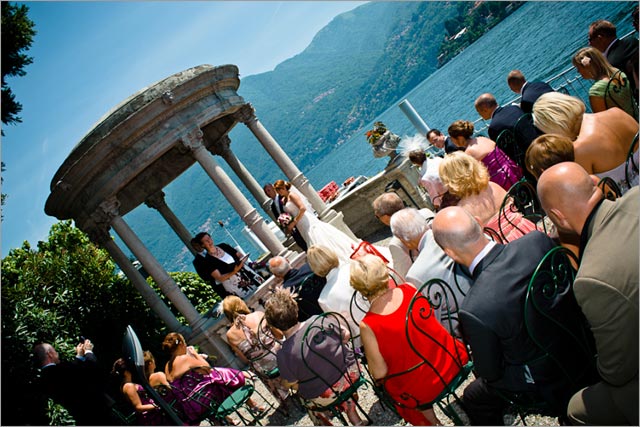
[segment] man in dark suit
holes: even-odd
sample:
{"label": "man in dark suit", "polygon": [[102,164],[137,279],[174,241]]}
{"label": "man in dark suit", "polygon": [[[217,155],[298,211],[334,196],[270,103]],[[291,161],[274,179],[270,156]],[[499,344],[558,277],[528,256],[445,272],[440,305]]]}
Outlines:
{"label": "man in dark suit", "polygon": [[605,200],[602,192],[583,168],[574,162],[564,162],[550,167],[543,172],[538,182],[538,192],[542,206],[558,229],[577,234],[580,238],[580,263],[574,283],[575,296],[592,329],[598,356],[597,367],[601,378],[575,394],[569,403],[568,414],[574,425],[638,425],[639,397],[638,375],[639,321],[638,313],[639,253],[639,191],[637,185],[615,201]]}
{"label": "man in dark suit", "polygon": [[[432,227],[435,240],[453,260],[469,269],[473,279],[471,287],[461,305],[459,320],[464,340],[471,347],[476,378],[465,390],[463,402],[473,425],[499,425],[503,424],[502,413],[508,402],[500,396],[505,393],[515,393],[535,402],[545,402],[553,407],[558,416],[564,416],[569,399],[576,390],[571,387],[555,363],[538,348],[524,326],[524,302],[529,282],[537,266],[546,253],[555,246],[554,242],[542,232],[532,232],[506,245],[497,244],[487,239],[477,221],[461,207],[449,207],[436,214]],[[573,310],[567,310],[566,316],[570,316],[580,311],[574,301]],[[571,350],[565,348],[562,359],[571,357]],[[556,330],[547,330],[549,337],[555,336]],[[565,294],[554,297],[559,300],[566,298]]]}
{"label": "man in dark suit", "polygon": [[321,314],[323,311],[320,307],[318,301],[319,296],[326,283],[326,279],[318,276],[313,273],[308,263],[303,264],[299,269],[292,268],[288,260],[280,255],[269,259],[269,268],[273,275],[282,280],[282,286],[297,294],[298,309],[299,309],[298,317],[301,322],[306,320],[313,315]]}
{"label": "man in dark suit", "polygon": [[637,88],[633,77],[634,67],[637,72],[638,54],[639,50],[638,41],[635,37],[628,37],[624,39],[618,39],[616,25],[606,20],[597,20],[590,24],[588,36],[589,45],[597,49],[603,53],[611,65],[624,72],[629,80],[632,90],[637,102],[638,98]]}
{"label": "man in dark suit", "polygon": [[537,81],[528,82],[520,70],[512,70],[507,77],[507,83],[511,90],[517,94],[521,95],[520,107],[524,113],[531,113],[533,104],[542,94],[554,91],[552,87],[545,82]]}
{"label": "man in dark suit", "polygon": [[440,149],[443,149],[446,154],[456,151],[460,150],[464,151],[465,147],[459,147],[454,144],[449,137],[444,135],[440,130],[436,129],[430,129],[426,135],[427,140],[434,146]]}
{"label": "man in dark suit", "polygon": [[474,105],[479,115],[485,120],[491,120],[488,130],[489,138],[498,143],[498,137],[503,130],[511,130],[514,134],[518,147],[504,147],[503,149],[510,158],[517,162],[520,157],[518,151],[525,153],[531,143],[539,134],[531,120],[526,120],[520,124],[518,124],[519,119],[524,115],[524,111],[520,107],[513,105],[499,106],[495,97],[491,93],[486,93],[479,96],[475,101]]}
{"label": "man in dark suit", "polygon": [[76,357],[72,362],[60,361],[57,351],[49,343],[40,343],[34,347],[34,356],[40,370],[40,375],[37,385],[43,393],[68,410],[75,420],[77,425],[114,425],[114,419],[110,416],[109,401],[104,391],[104,381],[97,364],[97,360],[93,352],[93,345],[89,339],[76,346]]}
{"label": "man in dark suit", "polygon": [[[283,228],[277,221],[280,214],[284,212],[284,207],[282,201],[280,197],[276,192],[272,184],[268,183],[263,186],[263,191],[268,197],[272,199],[271,205],[271,209],[276,223],[280,228]],[[300,233],[296,226],[294,227],[291,234],[298,246],[305,252],[307,251],[308,247],[306,242]]]}

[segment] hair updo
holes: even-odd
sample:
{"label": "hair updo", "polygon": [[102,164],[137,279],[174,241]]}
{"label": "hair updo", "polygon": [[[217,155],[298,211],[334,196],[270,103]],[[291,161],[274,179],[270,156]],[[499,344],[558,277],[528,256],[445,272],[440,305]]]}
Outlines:
{"label": "hair updo", "polygon": [[474,132],[474,126],[472,122],[463,120],[457,120],[450,125],[448,129],[448,133],[451,138],[456,138],[460,136],[464,137],[466,139],[470,138]]}
{"label": "hair updo", "polygon": [[177,348],[181,344],[187,345],[184,338],[180,333],[172,332],[167,335],[163,341],[162,346],[163,351],[168,352],[166,353],[172,354]]}
{"label": "hair updo", "polygon": [[283,189],[290,190],[292,185],[291,184],[290,182],[287,182],[283,180],[277,180],[273,185],[276,190],[279,189]]}

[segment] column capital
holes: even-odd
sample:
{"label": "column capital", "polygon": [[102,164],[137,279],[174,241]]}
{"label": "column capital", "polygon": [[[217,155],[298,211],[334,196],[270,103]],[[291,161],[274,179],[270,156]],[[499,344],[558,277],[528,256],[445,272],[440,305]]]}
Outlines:
{"label": "column capital", "polygon": [[105,224],[109,226],[115,217],[119,216],[119,209],[120,203],[118,199],[114,196],[103,201],[98,207],[90,216],[91,221],[96,225]]}
{"label": "column capital", "polygon": [[180,137],[180,141],[185,148],[189,151],[193,152],[204,147],[203,138],[203,131],[198,127],[194,127],[196,128],[191,129],[186,132]]}
{"label": "column capital", "polygon": [[161,190],[151,195],[146,198],[145,203],[149,207],[158,210],[162,208],[167,206],[165,199],[165,193]]}
{"label": "column capital", "polygon": [[218,139],[215,143],[211,145],[208,149],[213,155],[217,155],[227,159],[231,152],[230,145],[231,141],[228,135],[224,135]]}
{"label": "column capital", "polygon": [[249,103],[247,103],[234,113],[234,117],[238,120],[242,122],[246,125],[248,125],[258,120],[255,114],[255,110],[253,106]]}
{"label": "column capital", "polygon": [[105,246],[107,242],[112,241],[112,238],[109,232],[110,226],[106,223],[96,223],[90,219],[81,227],[82,231],[86,233],[91,241],[100,246],[103,247]]}

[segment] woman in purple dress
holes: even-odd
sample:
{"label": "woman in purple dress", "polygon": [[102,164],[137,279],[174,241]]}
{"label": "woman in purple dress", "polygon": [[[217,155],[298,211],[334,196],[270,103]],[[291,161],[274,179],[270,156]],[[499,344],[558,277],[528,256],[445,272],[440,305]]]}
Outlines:
{"label": "woman in purple dress", "polygon": [[[187,422],[197,425],[214,408],[234,392],[245,384],[245,377],[251,377],[249,373],[231,368],[211,367],[204,356],[200,354],[191,346],[187,346],[184,338],[181,334],[173,332],[166,335],[161,347],[171,356],[165,367],[165,373],[175,394],[179,399]],[[250,408],[260,412],[265,409],[260,407],[250,398],[247,402]],[[230,423],[235,424],[233,420],[227,419]]]}
{"label": "woman in purple dress", "polygon": [[495,142],[488,138],[481,136],[473,137],[474,127],[472,122],[462,120],[458,120],[449,125],[448,132],[451,140],[456,146],[465,148],[465,152],[483,163],[488,169],[490,176],[490,180],[503,188],[507,191],[517,182],[522,178],[523,173],[520,167],[499,148],[497,147]]}

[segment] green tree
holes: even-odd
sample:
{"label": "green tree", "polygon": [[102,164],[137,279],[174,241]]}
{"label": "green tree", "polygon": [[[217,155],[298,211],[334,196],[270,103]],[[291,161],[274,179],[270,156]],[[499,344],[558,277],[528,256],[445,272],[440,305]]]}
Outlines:
{"label": "green tree", "polygon": [[1,66],[2,90],[1,94],[2,112],[2,123],[6,125],[17,123],[22,121],[19,115],[23,106],[16,100],[15,96],[7,82],[7,77],[22,76],[26,75],[25,67],[33,62],[33,58],[24,53],[30,48],[36,33],[34,29],[35,24],[27,16],[28,9],[26,5],[17,5],[2,1],[1,7],[2,17],[1,25],[2,59]]}
{"label": "green tree", "polygon": [[78,335],[83,335],[91,339],[105,377],[115,359],[121,356],[121,342],[126,325],[133,325],[144,348],[157,352],[165,332],[161,323],[147,307],[143,299],[126,278],[117,274],[115,265],[106,251],[93,244],[83,232],[72,225],[70,220],[52,225],[47,241],[39,242],[35,251],[26,241],[21,248],[11,250],[2,261],[2,287],[1,304],[2,332],[2,400],[3,424],[16,425],[36,425],[65,423],[64,413],[38,392],[35,368],[31,356],[33,346],[39,342],[49,342],[57,348],[63,359],[73,357]]}

